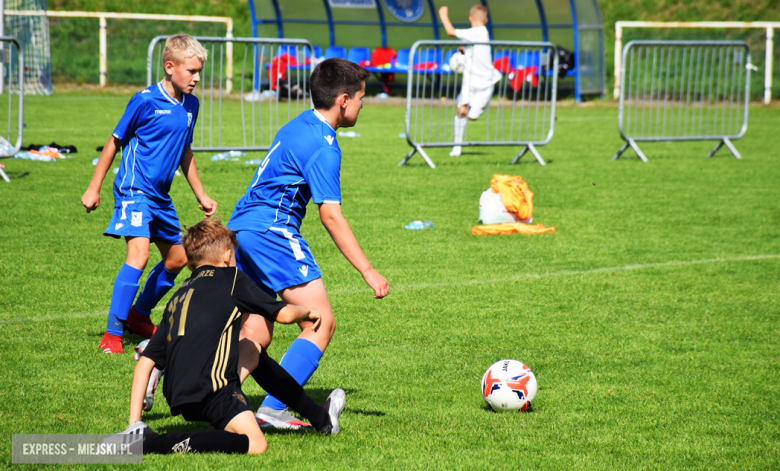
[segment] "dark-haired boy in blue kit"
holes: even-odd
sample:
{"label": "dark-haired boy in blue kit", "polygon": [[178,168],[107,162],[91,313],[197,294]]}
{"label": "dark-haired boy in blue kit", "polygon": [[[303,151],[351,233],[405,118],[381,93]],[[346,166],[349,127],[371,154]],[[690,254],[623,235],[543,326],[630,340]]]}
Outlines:
{"label": "dark-haired boy in blue kit", "polygon": [[[238,267],[258,284],[268,288],[270,294],[277,294],[286,302],[316,309],[322,316],[322,326],[316,331],[309,328],[310,322],[300,322],[301,333],[284,354],[280,364],[300,385],[304,385],[317,369],[321,358],[335,332],[335,319],[319,268],[300,230],[309,199],[318,205],[320,219],[341,252],[360,274],[371,289],[375,298],[382,298],[389,293],[388,281],[373,268],[364,254],[341,210],[340,168],[341,152],[336,137],[336,128],[355,126],[362,104],[366,79],[370,74],[355,63],[335,58],[321,62],[311,74],[311,96],[315,109],[304,112],[284,126],[276,135],[269,151],[250,182],[247,192],[238,202],[227,227],[236,232],[239,244],[236,255]],[[256,416],[262,425],[295,430],[305,425],[287,411],[284,402],[268,394]],[[242,327],[242,338],[249,338],[266,348],[271,341],[274,326],[259,316],[248,316]]]}

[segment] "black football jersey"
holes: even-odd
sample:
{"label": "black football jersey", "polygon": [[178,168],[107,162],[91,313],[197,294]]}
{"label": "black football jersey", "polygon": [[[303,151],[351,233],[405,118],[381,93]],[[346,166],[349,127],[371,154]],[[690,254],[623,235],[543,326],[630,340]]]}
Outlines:
{"label": "black football jersey", "polygon": [[172,410],[179,405],[199,402],[226,385],[240,382],[237,370],[239,351],[238,345],[242,313],[260,314],[273,322],[279,310],[286,306],[285,302],[275,300],[254,283],[247,275],[234,267],[201,266],[197,268],[176,292],[167,305],[161,322],[142,355],[154,361],[158,369],[165,369],[163,392]]}

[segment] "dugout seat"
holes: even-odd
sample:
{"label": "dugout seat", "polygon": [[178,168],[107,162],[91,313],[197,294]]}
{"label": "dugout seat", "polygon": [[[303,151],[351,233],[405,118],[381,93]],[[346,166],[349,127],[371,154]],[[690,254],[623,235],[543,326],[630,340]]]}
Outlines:
{"label": "dugout seat", "polygon": [[346,59],[347,55],[346,47],[336,46],[329,46],[325,51],[324,59],[339,58]]}
{"label": "dugout seat", "polygon": [[394,64],[393,71],[397,73],[405,73],[408,67],[410,58],[410,49],[402,49],[397,52]]}
{"label": "dugout seat", "polygon": [[442,68],[442,49],[424,48],[426,49],[417,50],[413,59],[413,65],[415,70],[435,72],[440,72]]}
{"label": "dugout seat", "polygon": [[349,50],[349,52],[346,59],[363,67],[371,67],[371,51],[366,47],[354,47]]}

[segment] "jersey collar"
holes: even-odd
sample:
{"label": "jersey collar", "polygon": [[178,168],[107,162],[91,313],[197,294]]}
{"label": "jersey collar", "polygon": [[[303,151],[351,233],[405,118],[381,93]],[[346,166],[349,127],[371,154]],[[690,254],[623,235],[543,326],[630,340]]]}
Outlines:
{"label": "jersey collar", "polygon": [[329,128],[335,132],[335,130],[327,120],[318,110],[314,109],[313,111],[315,116],[321,121],[326,124],[327,124]]}
{"label": "jersey collar", "polygon": [[162,85],[162,81],[157,84],[159,90],[166,99],[175,105],[183,105],[185,101],[185,96],[186,96],[183,92],[182,94],[182,98],[181,102],[178,102],[169,95]]}

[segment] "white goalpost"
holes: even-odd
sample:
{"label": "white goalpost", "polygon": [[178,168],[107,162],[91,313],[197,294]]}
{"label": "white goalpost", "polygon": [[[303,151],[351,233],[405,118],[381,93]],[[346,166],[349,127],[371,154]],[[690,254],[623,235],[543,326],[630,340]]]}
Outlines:
{"label": "white goalpost", "polygon": [[765,39],[766,43],[764,71],[764,87],[763,102],[768,105],[771,101],[771,89],[773,65],[773,44],[774,28],[780,28],[780,22],[767,22],[763,21],[753,22],[740,22],[736,21],[722,22],[657,22],[635,21],[617,21],[615,25],[614,75],[614,98],[618,99],[620,95],[620,77],[623,43],[623,29],[634,28],[679,29],[762,29],[766,31]]}
{"label": "white goalpost", "polygon": [[[51,63],[48,19],[46,15],[46,0],[5,0],[0,2],[0,7],[3,11],[2,20],[2,31],[5,35],[14,37],[20,41],[24,54],[24,94],[34,94],[49,95],[53,93],[51,73]],[[5,83],[4,71],[0,67],[0,94]],[[35,12],[35,15],[23,16],[15,15],[19,11],[26,11]]]}

